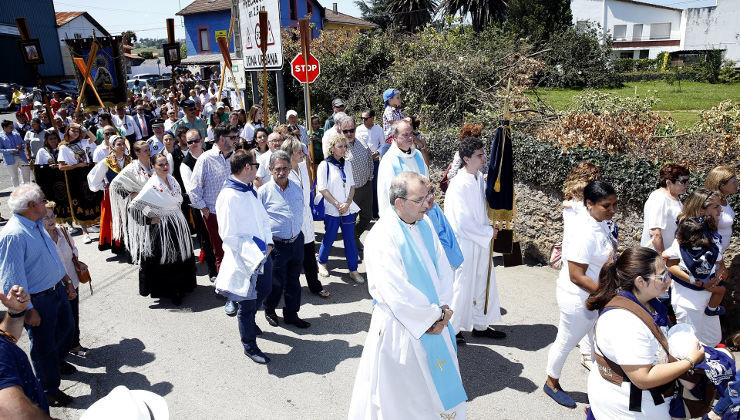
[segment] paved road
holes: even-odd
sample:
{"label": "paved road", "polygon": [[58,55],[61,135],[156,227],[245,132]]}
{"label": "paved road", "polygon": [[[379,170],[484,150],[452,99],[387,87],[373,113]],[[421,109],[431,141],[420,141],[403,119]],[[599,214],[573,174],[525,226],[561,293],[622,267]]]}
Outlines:
{"label": "paved road", "polygon": [[[109,252],[99,252],[95,243],[83,246],[79,234],[75,238],[80,251],[80,259],[90,265],[95,295],[84,287],[80,288],[82,343],[93,350],[87,359],[69,358],[80,371],[62,381],[62,389],[76,399],[70,408],[52,409],[52,416],[62,419],[78,419],[85,408],[120,384],[136,389],[147,389],[165,397],[173,419],[296,419],[340,419],[346,417],[356,371],[369,323],[372,304],[366,285],[355,285],[348,277],[346,266],[339,261],[342,249],[335,249],[329,264],[332,276],[323,281],[333,295],[328,300],[313,296],[304,285],[301,316],[313,324],[308,330],[269,326],[260,312],[256,322],[265,332],[258,344],[274,360],[267,366],[256,365],[243,354],[235,319],[224,315],[222,301],[214,293],[203,267],[199,267],[198,288],[177,308],[168,302],[138,296],[137,268],[117,259]],[[506,340],[494,342],[471,338],[458,352],[462,375],[469,398],[468,419],[583,418],[587,372],[580,366],[578,352],[573,350],[566,364],[561,382],[580,404],[576,410],[563,408],[551,402],[542,392],[548,346],[555,338],[558,313],[554,286],[557,272],[547,267],[496,268],[504,315],[501,329],[510,335]],[[0,209],[5,217],[9,215],[6,201],[11,189],[7,175],[0,172]],[[28,352],[29,340],[25,333],[19,344]]]}

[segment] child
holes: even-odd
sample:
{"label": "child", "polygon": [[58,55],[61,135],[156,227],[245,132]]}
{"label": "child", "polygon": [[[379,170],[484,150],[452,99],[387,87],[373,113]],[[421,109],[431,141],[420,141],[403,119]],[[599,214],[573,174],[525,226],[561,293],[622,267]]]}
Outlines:
{"label": "child", "polygon": [[679,266],[689,277],[692,284],[702,283],[705,289],[709,290],[712,294],[708,304],[704,311],[706,315],[717,316],[725,313],[725,308],[721,305],[726,289],[722,280],[717,274],[717,266],[723,261],[719,246],[721,239],[716,232],[716,220],[710,216],[694,218],[692,217],[684,219],[679,223],[676,238],[679,250],[680,261]]}

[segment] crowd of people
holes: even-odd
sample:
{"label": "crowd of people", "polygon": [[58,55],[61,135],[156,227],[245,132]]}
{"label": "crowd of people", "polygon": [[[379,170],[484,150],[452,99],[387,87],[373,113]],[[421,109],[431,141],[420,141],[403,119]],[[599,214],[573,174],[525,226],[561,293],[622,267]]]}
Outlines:
{"label": "crowd of people", "polygon": [[[320,281],[338,268],[328,259],[340,229],[350,282],[366,283],[375,304],[350,403],[349,418],[465,418],[467,397],[458,364],[458,346],[466,344],[464,333],[493,340],[505,339],[507,334],[493,326],[502,320],[491,251],[498,232],[488,220],[486,193],[488,163],[479,125],[467,124],[461,128],[459,147],[439,187],[447,191],[441,207],[436,201],[426,141],[418,131],[418,121],[403,115],[401,91],[387,89],[381,124],[375,124],[375,110],[363,110],[360,125],[338,97],[332,103],[332,113],[322,129],[318,117],[311,117],[309,129],[299,124],[297,111],[286,112],[286,123],[267,128],[260,105],[233,111],[216,96],[213,86],[199,85],[186,93],[141,90],[113,112],[84,113],[57,98],[53,119],[41,108],[29,123],[24,109],[17,114],[17,122],[2,121],[1,151],[15,188],[8,202],[13,214],[0,235],[1,300],[10,309],[2,324],[0,372],[0,403],[9,400],[28,411],[68,405],[73,399],[59,389],[60,376],[76,371],[66,356],[86,357],[90,350],[80,344],[78,254],[70,231],[56,222],[55,204],[30,179],[29,167],[48,164],[64,172],[86,167],[86,189],[101,193],[98,246],[139,266],[139,294],[181,305],[196,285],[196,264],[205,264],[215,292],[224,297],[224,313],[236,317],[244,354],[257,364],[273,363],[257,344],[261,329],[254,320],[261,308],[269,326],[290,325],[304,330],[312,325],[300,317],[302,272],[310,292],[325,299],[333,294]],[[687,194],[689,171],[680,165],[666,164],[659,173],[659,187],[645,203],[642,246],[619,251],[616,192],[593,163],[583,162],[574,167],[564,184],[562,266],[555,289],[560,315],[557,336],[548,353],[544,392],[561,406],[577,406],[558,381],[569,352],[579,346],[584,367],[590,370],[588,389],[591,418],[682,418],[673,411],[675,387],[689,387],[675,380],[704,363],[706,372],[718,370],[714,360],[725,368],[709,379],[726,399],[707,415],[715,417],[738,410],[738,381],[731,356],[713,349],[721,342],[720,318],[728,271],[721,258],[732,233],[734,214],[726,199],[739,188],[734,169],[720,166],[708,174],[705,187]],[[665,345],[670,325],[691,326],[690,350],[679,356]],[[24,324],[31,340],[32,374],[25,355],[14,346]],[[324,221],[324,234],[317,252],[314,221]],[[83,225],[86,243],[94,226]],[[364,260],[367,273],[359,272],[359,262]],[[6,370],[11,360],[21,369]]]}

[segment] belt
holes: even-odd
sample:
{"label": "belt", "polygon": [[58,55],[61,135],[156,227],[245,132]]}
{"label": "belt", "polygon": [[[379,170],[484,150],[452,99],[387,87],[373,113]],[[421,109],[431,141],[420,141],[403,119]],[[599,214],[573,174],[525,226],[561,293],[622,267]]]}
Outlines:
{"label": "belt", "polygon": [[296,240],[300,234],[299,234],[290,239],[284,239],[273,237],[273,241],[277,243],[288,244],[290,244],[296,241]]}
{"label": "belt", "polygon": [[56,284],[50,288],[40,292],[36,293],[34,293],[29,296],[33,297],[31,298],[41,296],[53,293],[59,283]]}

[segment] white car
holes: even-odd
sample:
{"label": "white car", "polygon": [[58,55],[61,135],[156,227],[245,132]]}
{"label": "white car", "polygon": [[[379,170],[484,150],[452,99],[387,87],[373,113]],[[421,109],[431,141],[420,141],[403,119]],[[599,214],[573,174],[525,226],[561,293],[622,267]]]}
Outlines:
{"label": "white car", "polygon": [[5,95],[0,95],[0,110],[6,111],[7,110],[10,108],[10,103],[8,97]]}

